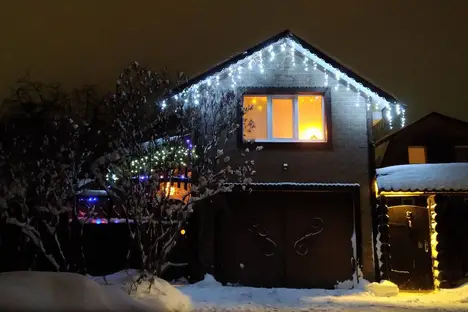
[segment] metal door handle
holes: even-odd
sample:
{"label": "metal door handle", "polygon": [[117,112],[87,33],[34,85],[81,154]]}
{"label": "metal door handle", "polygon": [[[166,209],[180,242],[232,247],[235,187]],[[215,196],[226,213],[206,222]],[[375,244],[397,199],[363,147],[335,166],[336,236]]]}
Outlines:
{"label": "metal door handle", "polygon": [[424,246],[426,254],[428,251],[429,253],[429,245],[427,241],[424,241]]}

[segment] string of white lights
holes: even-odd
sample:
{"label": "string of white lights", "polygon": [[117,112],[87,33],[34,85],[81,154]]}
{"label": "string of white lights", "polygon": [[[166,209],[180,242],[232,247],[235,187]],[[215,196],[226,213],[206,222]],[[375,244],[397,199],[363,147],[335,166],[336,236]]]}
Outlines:
{"label": "string of white lights", "polygon": [[[359,96],[363,96],[367,102],[367,109],[370,110],[374,102],[374,109],[380,109],[386,106],[385,116],[390,126],[393,126],[393,117],[401,115],[401,126],[403,127],[406,121],[405,114],[405,109],[398,103],[391,103],[386,99],[354,79],[337,69],[297,42],[290,38],[283,38],[221,70],[217,73],[198,82],[183,90],[173,97],[176,101],[180,97],[188,104],[189,102],[198,105],[200,100],[200,89],[212,86],[213,79],[219,87],[221,79],[230,78],[230,87],[235,89],[238,85],[242,85],[243,73],[257,70],[260,74],[264,74],[265,70],[265,62],[277,62],[281,61],[280,54],[284,54],[284,60],[290,58],[291,66],[296,67],[296,53],[300,53],[304,58],[302,68],[306,73],[309,69],[309,62],[312,61],[312,67],[314,71],[319,70],[324,73],[323,84],[326,88],[329,84],[329,75],[335,78],[334,90],[339,90],[340,85],[345,86],[347,91],[350,91],[352,87]],[[357,100],[356,106],[358,106],[359,100]],[[165,107],[165,101],[162,106]]]}

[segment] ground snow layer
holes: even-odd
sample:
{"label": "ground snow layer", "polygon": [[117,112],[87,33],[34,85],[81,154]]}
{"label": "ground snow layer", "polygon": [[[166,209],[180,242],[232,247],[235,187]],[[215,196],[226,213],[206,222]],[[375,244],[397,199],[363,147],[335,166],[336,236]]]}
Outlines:
{"label": "ground snow layer", "polygon": [[104,277],[88,277],[70,273],[32,272],[12,272],[0,274],[0,311],[126,311],[147,312],[232,311],[260,312],[265,311],[434,311],[468,311],[468,284],[455,289],[438,291],[430,293],[400,293],[391,282],[373,283],[363,283],[353,290],[293,289],[273,289],[227,286],[223,286],[208,274],[203,281],[190,285],[172,285],[158,278],[149,291],[148,283],[143,283],[130,297],[126,292],[135,275],[135,271],[124,271]]}

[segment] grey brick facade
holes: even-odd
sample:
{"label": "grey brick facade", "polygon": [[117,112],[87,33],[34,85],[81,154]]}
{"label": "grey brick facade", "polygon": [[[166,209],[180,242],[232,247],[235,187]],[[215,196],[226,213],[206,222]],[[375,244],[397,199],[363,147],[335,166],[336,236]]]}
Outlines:
{"label": "grey brick facade", "polygon": [[[361,203],[362,259],[364,277],[372,280],[374,276],[372,237],[372,225],[369,182],[369,139],[367,129],[366,99],[358,95],[353,91],[347,91],[345,86],[341,85],[335,90],[336,81],[334,77],[328,76],[328,87],[331,91],[332,133],[333,146],[331,150],[283,149],[269,149],[254,154],[256,175],[254,179],[257,182],[318,182],[341,183],[360,183]],[[294,68],[290,59],[285,58],[282,62],[264,63],[265,69],[263,74],[254,69],[242,73],[243,87],[324,87],[324,73],[309,66],[306,72],[304,68],[303,61],[296,53]],[[283,170],[283,163],[288,163],[288,170]]]}

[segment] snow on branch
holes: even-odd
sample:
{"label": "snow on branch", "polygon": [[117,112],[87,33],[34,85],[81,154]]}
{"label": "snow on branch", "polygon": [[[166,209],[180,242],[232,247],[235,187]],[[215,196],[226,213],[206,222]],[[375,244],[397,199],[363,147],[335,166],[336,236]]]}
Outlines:
{"label": "snow on branch", "polygon": [[[179,84],[179,78],[173,81],[166,72],[157,73],[147,69],[134,62],[120,74],[116,87],[116,91],[107,102],[108,110],[114,112],[113,127],[115,134],[109,143],[113,151],[103,158],[95,170],[95,176],[101,187],[107,191],[120,218],[125,220],[134,246],[139,251],[140,271],[141,276],[160,276],[171,266],[169,258],[181,235],[181,231],[201,200],[232,190],[233,183],[239,183],[245,186],[250,183],[255,172],[254,167],[255,161],[249,156],[261,149],[238,151],[234,144],[244,111],[242,107],[242,88],[235,91],[213,88],[204,90],[205,96],[201,99],[195,99],[197,105],[190,105],[186,101],[164,100],[171,87]],[[161,101],[165,101],[163,105],[155,105]]]}

